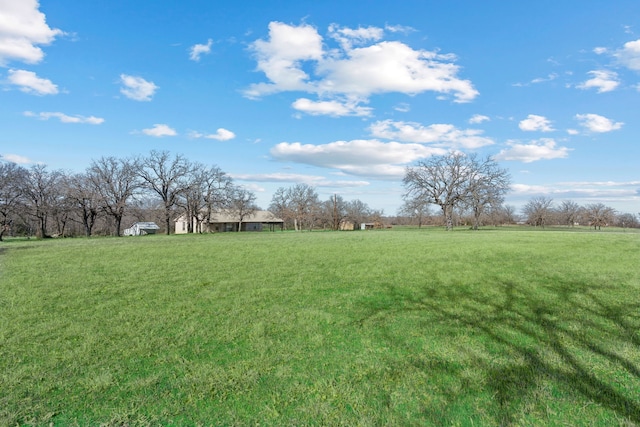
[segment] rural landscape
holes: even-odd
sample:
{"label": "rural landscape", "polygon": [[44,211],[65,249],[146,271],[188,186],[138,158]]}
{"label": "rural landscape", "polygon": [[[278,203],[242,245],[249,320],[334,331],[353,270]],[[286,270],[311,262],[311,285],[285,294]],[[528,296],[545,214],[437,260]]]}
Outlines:
{"label": "rural landscape", "polygon": [[0,427],[417,426],[640,426],[640,119],[640,1],[540,0],[534,2],[389,0],[147,1],[0,0]]}
{"label": "rural landscape", "polygon": [[[219,168],[200,168],[179,155],[156,151],[134,160],[104,159],[94,162],[85,174],[70,176],[38,166],[28,170],[8,163],[0,164],[4,237],[0,251],[0,390],[0,424],[9,426],[310,425],[631,425],[640,424],[640,271],[637,267],[640,239],[637,218],[603,206],[580,206],[567,200],[556,207],[550,198],[532,199],[519,214],[502,204],[510,176],[492,160],[454,153],[432,158],[407,170],[405,204],[396,217],[388,218],[359,201],[345,201],[338,196],[321,203],[311,186],[280,188],[269,207],[281,226],[256,232],[210,232],[209,223],[219,210],[231,211],[241,223],[257,210],[250,193],[238,188]],[[121,221],[134,213],[160,218],[159,224],[170,227],[176,218],[190,218],[187,234],[175,234],[171,228],[136,237],[119,237]],[[100,222],[107,235],[92,232]]]}

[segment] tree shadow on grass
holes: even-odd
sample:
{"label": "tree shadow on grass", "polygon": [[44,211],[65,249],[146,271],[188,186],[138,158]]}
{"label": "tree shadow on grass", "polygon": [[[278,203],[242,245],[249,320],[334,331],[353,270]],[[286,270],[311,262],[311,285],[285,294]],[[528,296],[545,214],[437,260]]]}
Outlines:
{"label": "tree shadow on grass", "polygon": [[[640,388],[640,368],[637,363],[640,358],[640,300],[622,301],[605,298],[607,288],[566,281],[558,281],[541,289],[499,280],[491,287],[492,295],[482,295],[466,285],[432,286],[419,290],[388,285],[383,299],[378,295],[374,304],[364,304],[363,317],[357,322],[362,326],[373,320],[382,325],[389,324],[394,317],[414,312],[425,316],[425,322],[431,322],[453,331],[465,329],[474,331],[474,335],[481,336],[485,347],[489,346],[502,361],[497,363],[477,358],[473,361],[473,369],[481,369],[486,379],[484,386],[495,397],[498,422],[502,425],[516,424],[524,402],[535,405],[537,392],[543,382],[563,390],[563,395],[594,403],[633,423],[640,424],[640,404],[636,396]],[[408,345],[405,337],[390,333],[384,336],[394,346]]]}

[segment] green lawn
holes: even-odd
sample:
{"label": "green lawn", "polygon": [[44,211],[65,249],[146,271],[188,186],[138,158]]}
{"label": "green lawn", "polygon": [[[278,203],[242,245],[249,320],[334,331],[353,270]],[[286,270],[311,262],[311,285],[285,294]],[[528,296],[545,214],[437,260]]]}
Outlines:
{"label": "green lawn", "polygon": [[17,241],[0,242],[0,426],[311,425],[640,425],[640,233],[624,232],[462,230],[446,233],[438,229],[393,230],[359,232],[263,233]]}

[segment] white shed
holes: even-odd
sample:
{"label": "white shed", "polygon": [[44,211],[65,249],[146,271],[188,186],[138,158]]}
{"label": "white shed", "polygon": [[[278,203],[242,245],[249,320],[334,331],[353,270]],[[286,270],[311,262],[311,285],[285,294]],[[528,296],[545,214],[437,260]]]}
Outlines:
{"label": "white shed", "polygon": [[152,222],[138,222],[133,224],[130,228],[125,229],[123,234],[126,236],[137,236],[149,234],[155,234],[160,228],[156,223]]}

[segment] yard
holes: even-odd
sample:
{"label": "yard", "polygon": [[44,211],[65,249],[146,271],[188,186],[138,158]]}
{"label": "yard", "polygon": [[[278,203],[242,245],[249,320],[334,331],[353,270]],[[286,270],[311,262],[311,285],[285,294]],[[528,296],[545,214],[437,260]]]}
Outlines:
{"label": "yard", "polygon": [[640,233],[555,230],[398,230],[393,231],[241,233],[113,238],[7,241],[0,246],[0,425],[79,426],[234,425],[640,425]]}

